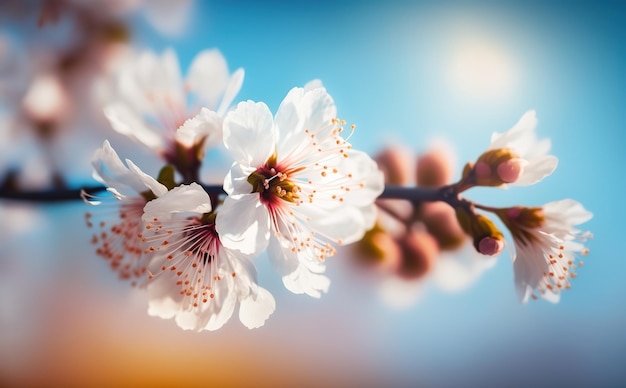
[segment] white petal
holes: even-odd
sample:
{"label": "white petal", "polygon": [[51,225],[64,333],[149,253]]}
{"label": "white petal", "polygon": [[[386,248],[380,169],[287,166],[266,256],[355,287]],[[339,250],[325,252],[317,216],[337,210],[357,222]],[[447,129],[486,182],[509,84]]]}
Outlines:
{"label": "white petal", "polygon": [[346,152],[349,158],[343,158],[344,162],[340,167],[342,172],[352,174],[352,182],[362,183],[363,187],[345,194],[344,197],[351,205],[358,206],[366,206],[374,202],[382,193],[384,189],[384,175],[379,169],[377,164],[370,156],[363,152],[354,150],[350,150]]}
{"label": "white petal", "polygon": [[558,303],[560,300],[560,293],[553,292],[549,291],[547,291],[542,294],[541,295],[542,299],[543,299],[551,303]]}
{"label": "white petal", "polygon": [[593,213],[586,210],[581,203],[572,199],[563,199],[563,200],[551,202],[543,206],[546,216],[563,219],[566,219],[569,225],[578,225],[588,221],[593,217]]}
{"label": "white petal", "polygon": [[265,163],[275,150],[275,145],[272,114],[264,103],[255,103],[252,101],[246,101],[238,104],[235,110],[230,112],[226,117],[224,121],[223,132],[225,146],[230,152],[235,160],[239,163],[245,166],[258,167]]}
{"label": "white petal", "polygon": [[148,314],[151,316],[155,316],[164,319],[169,319],[174,317],[180,309],[182,300],[183,299],[179,292],[178,288],[174,287],[176,281],[171,274],[165,273],[151,280],[148,284],[147,289],[149,297],[148,303]]}
{"label": "white petal", "polygon": [[298,267],[300,265],[298,256],[290,251],[290,247],[283,246],[278,238],[272,237],[269,242],[268,255],[273,268],[277,271],[279,275],[284,276],[293,273]]}
{"label": "white petal", "polygon": [[315,89],[320,88],[324,88],[322,81],[318,79],[313,79],[305,84],[304,87],[304,91],[306,92]]}
{"label": "white petal", "polygon": [[227,86],[229,81],[229,75],[227,63],[220,51],[216,49],[201,51],[194,59],[189,69],[187,79],[187,85],[191,91],[197,94],[201,99],[205,106],[212,110],[217,110],[217,105],[219,100]]}
{"label": "white petal", "polygon": [[[313,131],[325,126],[331,128],[330,124],[332,119],[336,117],[336,108],[332,98],[322,87],[305,92],[303,88],[293,88],[287,95],[281,104],[276,115],[275,121],[278,132],[277,147],[278,153],[281,158],[288,154],[303,142],[304,138],[309,135],[304,131],[307,129]],[[320,138],[324,138],[327,134],[319,133]]]}
{"label": "white petal", "polygon": [[330,279],[323,275],[311,272],[301,264],[295,271],[288,275],[282,276],[283,283],[288,290],[296,294],[300,294],[304,293],[315,298],[320,298],[323,293],[327,293],[330,285]]}
{"label": "white petal", "polygon": [[239,313],[239,319],[249,329],[257,328],[263,325],[268,318],[275,310],[276,304],[273,296],[265,289],[259,287],[256,296],[251,295],[241,301]]}
{"label": "white petal", "polygon": [[147,188],[151,190],[153,194],[159,197],[163,195],[168,191],[167,187],[157,181],[157,180],[145,173],[130,160],[126,158],[126,162],[130,171],[133,171],[143,182]]}
{"label": "white petal", "polygon": [[150,298],[148,305],[148,315],[158,317],[164,319],[170,319],[174,317],[178,312],[180,308],[180,302],[175,301],[170,297],[165,297],[161,298]]}
{"label": "white petal", "polygon": [[152,82],[156,82],[157,85],[173,99],[177,105],[185,106],[184,84],[182,79],[181,72],[177,56],[173,49],[166,49],[163,53],[160,59],[162,72],[157,78],[152,80]]}
{"label": "white petal", "polygon": [[[278,238],[271,238],[268,252],[272,265],[282,277],[283,283],[288,290],[296,294],[302,294],[304,293],[316,298],[320,298],[322,292],[327,292],[330,285],[330,281],[327,277],[316,272],[312,272],[305,264],[306,258],[299,258],[297,254],[291,251],[290,246],[282,245]],[[320,269],[316,270],[319,272],[323,271],[323,264],[320,264]]]}
{"label": "white petal", "polygon": [[520,302],[525,304],[526,303],[527,303],[533,293],[533,289],[529,286],[519,281],[515,282],[516,289],[516,293]]}
{"label": "white petal", "polygon": [[[105,140],[101,149],[97,149],[92,160],[92,164],[94,168],[94,176],[97,180],[110,186],[110,176],[115,177],[121,177],[127,174],[128,170],[110,144],[108,140]],[[108,170],[109,174],[104,170]]]}
{"label": "white petal", "polygon": [[215,143],[218,138],[221,142],[221,133],[222,119],[217,113],[206,108],[203,108],[197,115],[183,123],[177,130],[175,136],[175,140],[187,148],[191,148],[203,139],[205,139],[205,146],[211,143]]}
{"label": "white petal", "polygon": [[238,68],[232,75],[229,81],[219,106],[217,109],[218,115],[223,116],[227,112],[231,105],[235,97],[239,92],[242,86],[244,78],[245,73],[243,68]]}
{"label": "white petal", "polygon": [[229,195],[250,194],[252,191],[252,185],[246,180],[252,172],[254,172],[255,168],[245,168],[239,164],[235,163],[231,168],[225,177],[223,187],[225,192]]}
{"label": "white petal", "polygon": [[537,183],[554,172],[558,164],[558,160],[555,156],[547,155],[530,160],[528,164],[524,167],[523,172],[517,181],[512,184],[522,186],[534,185],[533,184]]}
{"label": "white petal", "polygon": [[544,253],[539,246],[532,245],[520,245],[516,240],[515,245],[517,255],[514,260],[514,275],[516,288],[518,296],[523,303],[526,303],[533,290],[537,288],[545,273],[549,272],[549,267],[544,257]]}
{"label": "white petal", "polygon": [[280,145],[281,159],[286,156],[282,154],[283,148],[287,153],[298,146],[306,135],[303,126],[304,117],[300,111],[300,105],[305,91],[301,88],[293,88],[288,93],[281,103],[275,117],[275,125],[277,129],[279,138],[277,140]]}
{"label": "white petal", "polygon": [[312,230],[317,231],[338,243],[339,241],[343,244],[349,244],[361,239],[366,231],[370,229],[375,221],[377,212],[376,207],[373,203],[369,206],[363,208],[359,208],[352,206],[340,206],[339,208],[327,210],[318,208],[314,204],[302,204],[298,209],[302,214],[310,216],[310,220],[307,224]]}
{"label": "white petal", "polygon": [[97,150],[92,161],[94,169],[93,177],[97,180],[107,185],[116,196],[128,196],[145,191],[146,187],[141,177],[132,172],[124,165],[115,151],[107,140],[105,140],[102,148]]}
{"label": "white petal", "polygon": [[[216,295],[219,293],[226,293],[225,297],[221,306],[216,306],[217,312],[216,314],[211,315],[209,320],[203,329],[210,330],[216,330],[222,327],[230,318],[233,314],[237,301],[235,293],[230,289],[229,285],[233,283],[226,277],[224,278],[229,280],[229,283],[219,282],[216,283]],[[215,302],[214,298],[211,302]]]}
{"label": "white petal", "polygon": [[533,139],[530,143],[530,148],[522,155],[526,158],[530,160],[531,159],[546,155],[548,154],[551,148],[551,140],[547,138],[546,139],[538,140],[537,141],[536,136],[533,132]]}
{"label": "white petal", "polygon": [[527,136],[524,134],[533,132],[537,124],[536,114],[534,110],[530,110],[524,114],[514,126],[506,132],[501,134],[496,132],[492,136],[490,148],[488,149],[507,148],[512,146],[510,145],[522,136]]}
{"label": "white petal", "polygon": [[267,246],[269,238],[269,230],[270,216],[265,206],[260,202],[258,193],[236,196],[228,196],[218,210],[216,221],[216,230],[220,237],[220,240],[225,247],[250,255],[256,255],[263,251]]}
{"label": "white petal", "polygon": [[157,134],[156,130],[145,125],[144,121],[135,113],[126,106],[120,103],[114,103],[104,108],[104,113],[114,130],[133,139],[152,149],[159,151],[164,148],[164,140]]}
{"label": "white petal", "polygon": [[188,185],[182,185],[174,188],[158,198],[147,203],[144,209],[144,214],[143,219],[150,222],[154,218],[163,219],[168,219],[177,214],[185,215],[189,213],[191,214],[200,215],[211,211],[211,205],[210,198],[204,189],[196,183]]}

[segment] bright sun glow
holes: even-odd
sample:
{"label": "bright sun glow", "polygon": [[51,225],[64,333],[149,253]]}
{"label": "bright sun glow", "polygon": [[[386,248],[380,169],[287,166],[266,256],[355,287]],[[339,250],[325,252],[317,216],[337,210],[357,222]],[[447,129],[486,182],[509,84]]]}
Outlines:
{"label": "bright sun glow", "polygon": [[511,92],[516,82],[516,73],[513,61],[507,56],[506,52],[495,45],[483,39],[467,39],[454,46],[447,71],[448,80],[451,86],[467,96],[474,97],[487,97],[496,98],[503,97]]}

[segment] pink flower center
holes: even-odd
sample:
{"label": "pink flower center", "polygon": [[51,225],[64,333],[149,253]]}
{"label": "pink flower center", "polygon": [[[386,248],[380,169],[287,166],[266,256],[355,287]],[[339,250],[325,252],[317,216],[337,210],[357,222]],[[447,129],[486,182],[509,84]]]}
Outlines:
{"label": "pink flower center", "polygon": [[300,187],[288,177],[301,170],[289,170],[277,165],[271,161],[260,167],[253,173],[249,176],[247,180],[253,187],[252,192],[259,192],[261,201],[266,205],[274,206],[283,203],[280,201],[285,201],[293,203],[297,202],[299,198]]}

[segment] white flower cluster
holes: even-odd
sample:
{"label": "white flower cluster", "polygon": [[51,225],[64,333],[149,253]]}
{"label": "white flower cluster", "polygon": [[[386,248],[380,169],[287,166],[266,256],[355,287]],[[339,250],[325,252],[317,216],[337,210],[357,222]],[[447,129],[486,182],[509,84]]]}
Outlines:
{"label": "white flower cluster", "polygon": [[[576,226],[590,220],[593,215],[578,202],[570,198],[545,204],[541,207],[524,207],[492,208],[483,206],[479,208],[495,213],[509,230],[515,244],[510,253],[514,262],[515,283],[519,299],[525,303],[531,298],[541,298],[554,303],[559,302],[561,290],[570,288],[569,279],[576,277],[575,268],[583,264],[577,261],[579,255],[587,255],[588,249],[582,244],[592,236],[590,232],[578,230]],[[507,184],[525,186],[536,184],[555,171],[558,161],[557,157],[548,154],[551,146],[549,139],[538,140],[535,130],[537,120],[534,110],[525,113],[513,127],[504,133],[494,133],[488,150],[480,156],[475,164],[466,166],[462,184],[465,188],[473,186],[506,186]],[[480,235],[479,250],[485,247],[484,253],[490,255],[499,254],[504,246],[501,234],[490,224],[482,230],[487,232],[486,236]],[[498,239],[498,244],[482,244],[494,241]]]}
{"label": "white flower cluster", "polygon": [[[374,201],[384,190],[383,177],[375,162],[363,152],[353,150],[345,133],[354,130],[337,118],[333,99],[320,84],[311,83],[304,88],[294,88],[287,94],[274,117],[263,102],[244,101],[229,109],[243,82],[243,69],[230,74],[225,60],[217,50],[200,53],[192,64],[185,81],[181,76],[176,56],[170,50],[160,57],[145,53],[119,77],[119,99],[107,106],[105,112],[114,128],[156,151],[168,165],[156,179],[144,173],[128,159],[123,163],[107,141],[94,157],[94,178],[106,185],[115,198],[113,212],[87,213],[87,225],[98,230],[93,237],[97,254],[107,259],[121,277],[135,279],[149,293],[149,314],[165,318],[174,318],[181,328],[195,330],[217,330],[231,317],[238,304],[240,321],[248,328],[261,327],[275,309],[275,300],[269,292],[257,284],[254,259],[265,250],[288,290],[317,297],[328,290],[330,280],[323,275],[326,259],[334,254],[337,246],[359,240],[374,223],[376,216]],[[208,192],[198,183],[198,172],[206,147],[222,143],[234,162],[223,183],[224,193]],[[103,210],[107,205],[103,199],[84,194],[86,200]]]}

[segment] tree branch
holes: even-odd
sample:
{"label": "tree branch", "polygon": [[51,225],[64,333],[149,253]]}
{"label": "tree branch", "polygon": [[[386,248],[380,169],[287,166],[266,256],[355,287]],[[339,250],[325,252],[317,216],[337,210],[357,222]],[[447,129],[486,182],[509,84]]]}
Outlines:
{"label": "tree branch", "polygon": [[[81,199],[80,192],[84,191],[90,194],[98,193],[106,190],[105,186],[95,185],[72,189],[30,190],[17,190],[5,188],[0,189],[0,199],[34,202],[49,203],[77,200]],[[407,187],[395,186],[387,186],[379,197],[379,199],[401,199],[413,202],[427,201],[428,202],[446,200],[444,190],[437,188]],[[207,192],[214,196],[225,194],[221,185],[202,185]]]}

